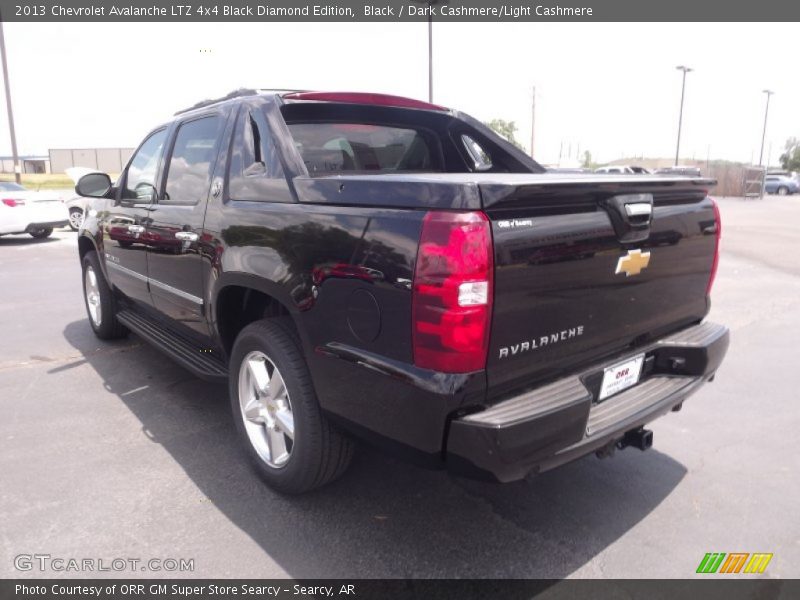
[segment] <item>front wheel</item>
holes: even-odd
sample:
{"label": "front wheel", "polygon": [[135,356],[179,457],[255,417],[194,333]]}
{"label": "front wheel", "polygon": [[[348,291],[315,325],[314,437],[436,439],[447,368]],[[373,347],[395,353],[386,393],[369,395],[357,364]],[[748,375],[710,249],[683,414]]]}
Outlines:
{"label": "front wheel", "polygon": [[229,383],[230,400],[237,431],[255,468],[269,486],[281,492],[295,494],[313,490],[339,477],[349,465],[353,450],[352,442],[333,426],[321,412],[307,366],[290,322],[280,319],[265,319],[251,324],[244,328],[236,339],[231,356]]}
{"label": "front wheel", "polygon": [[789,191],[787,187],[782,186],[778,188],[777,193],[782,196],[788,195]]}
{"label": "front wheel", "polygon": [[129,331],[116,320],[116,302],[100,267],[97,252],[87,252],[83,260],[83,287],[85,303],[91,326],[96,336],[102,339],[114,339],[126,336]]}
{"label": "front wheel", "polygon": [[83,221],[84,215],[83,211],[79,208],[71,208],[69,212],[69,224],[70,228],[74,231],[78,231]]}
{"label": "front wheel", "polygon": [[33,238],[38,239],[44,239],[48,237],[52,234],[53,230],[52,228],[40,228],[29,231],[29,233]]}

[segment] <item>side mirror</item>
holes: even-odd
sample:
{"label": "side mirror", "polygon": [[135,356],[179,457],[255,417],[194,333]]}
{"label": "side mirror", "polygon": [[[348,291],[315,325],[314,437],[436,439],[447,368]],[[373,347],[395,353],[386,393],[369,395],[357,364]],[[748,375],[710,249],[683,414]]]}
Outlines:
{"label": "side mirror", "polygon": [[145,182],[141,182],[135,186],[135,203],[150,203],[155,201],[157,192],[155,187],[151,184]]}
{"label": "side mirror", "polygon": [[106,173],[87,173],[79,179],[75,187],[75,191],[78,195],[87,197],[102,198],[106,196],[113,186],[110,178]]}

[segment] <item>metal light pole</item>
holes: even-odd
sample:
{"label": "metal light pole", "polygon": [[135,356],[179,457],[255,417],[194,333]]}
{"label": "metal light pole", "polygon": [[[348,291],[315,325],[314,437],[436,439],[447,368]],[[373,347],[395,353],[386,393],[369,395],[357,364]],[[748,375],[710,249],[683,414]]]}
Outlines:
{"label": "metal light pole", "polygon": [[534,84],[532,91],[532,103],[531,107],[532,115],[531,133],[530,150],[530,154],[533,159],[534,157],[535,128],[536,106],[536,87]]}
{"label": "metal light pole", "polygon": [[0,60],[2,63],[4,82],[6,100],[11,144],[15,178],[17,185],[21,182],[19,163],[16,140],[10,90],[3,27],[2,21],[0,21]]}
{"label": "metal light pole", "polygon": [[770,98],[774,93],[773,91],[766,89],[762,92],[766,94],[766,103],[762,136],[761,146],[759,158],[759,166],[762,166],[764,146],[766,133],[768,113],[769,107]]}
{"label": "metal light pole", "polygon": [[428,7],[428,79],[429,93],[428,98],[429,102],[433,103],[433,26],[433,13],[437,4],[447,4],[449,0],[414,0],[425,2]]}
{"label": "metal light pole", "polygon": [[680,65],[675,68],[682,71],[682,86],[680,107],[676,148],[675,165],[676,167],[679,162],[680,143],[682,124],[682,116],[684,103],[686,75],[689,72],[693,71],[693,69],[686,66]]}
{"label": "metal light pole", "polygon": [[[428,16],[428,59],[429,67],[428,71],[429,95],[428,99],[431,104],[433,101],[433,65],[432,60],[433,60],[432,37],[432,10]],[[432,9],[433,3],[428,2],[429,9]]]}

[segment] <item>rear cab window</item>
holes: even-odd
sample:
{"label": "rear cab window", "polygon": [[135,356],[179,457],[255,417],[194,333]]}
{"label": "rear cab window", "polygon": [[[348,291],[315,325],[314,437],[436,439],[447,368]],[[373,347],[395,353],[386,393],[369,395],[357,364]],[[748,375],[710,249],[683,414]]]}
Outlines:
{"label": "rear cab window", "polygon": [[371,175],[413,173],[465,173],[486,171],[527,173],[544,171],[538,164],[500,139],[487,127],[465,114],[403,107],[338,102],[289,101],[280,105],[280,111],[294,145],[294,149],[311,177],[358,173]]}
{"label": "rear cab window", "polygon": [[383,124],[351,122],[298,122],[287,124],[297,149],[311,175],[344,172],[420,172],[441,171],[442,167],[433,148],[435,144],[430,134],[421,129]]}

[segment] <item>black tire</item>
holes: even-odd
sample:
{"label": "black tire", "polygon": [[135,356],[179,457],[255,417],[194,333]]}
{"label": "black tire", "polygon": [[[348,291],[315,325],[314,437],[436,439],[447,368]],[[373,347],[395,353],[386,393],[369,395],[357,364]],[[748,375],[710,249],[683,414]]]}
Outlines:
{"label": "black tire", "polygon": [[82,222],[84,214],[80,208],[74,207],[69,210],[69,227],[74,231],[78,231],[79,225],[74,224],[77,222],[79,224]]}
{"label": "black tire", "polygon": [[787,195],[789,194],[789,190],[788,188],[784,186],[780,186],[777,190],[777,194],[783,196]]}
{"label": "black tire", "polygon": [[44,239],[48,237],[52,234],[53,230],[52,228],[42,228],[30,231],[29,230],[29,235],[36,239]]}
{"label": "black tire", "polygon": [[[229,393],[237,433],[255,469],[269,486],[282,493],[299,494],[322,486],[338,478],[348,468],[353,452],[353,442],[332,425],[321,412],[312,381],[297,338],[291,323],[283,318],[260,320],[250,324],[239,333],[233,347],[230,364]],[[279,467],[270,465],[260,456],[247,432],[239,397],[239,381],[245,358],[253,352],[263,353],[280,373],[287,391],[293,417],[294,437],[287,462]]]}
{"label": "black tire", "polygon": [[[98,338],[106,340],[122,338],[128,334],[128,329],[119,322],[116,317],[117,311],[117,303],[101,269],[98,257],[96,252],[92,251],[85,255],[82,264],[82,285],[84,293],[84,300],[91,327]],[[97,289],[101,318],[98,324],[92,315],[87,294],[87,272],[90,268],[96,277]]]}

